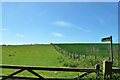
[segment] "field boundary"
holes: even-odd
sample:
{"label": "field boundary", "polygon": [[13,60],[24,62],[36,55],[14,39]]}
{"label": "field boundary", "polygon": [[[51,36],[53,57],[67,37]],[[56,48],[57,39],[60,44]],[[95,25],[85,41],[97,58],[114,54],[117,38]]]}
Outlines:
{"label": "field boundary", "polygon": [[[61,53],[62,55],[67,56],[70,58],[76,59],[80,60],[81,55],[76,53],[77,52],[70,51],[66,51],[55,44],[51,43],[51,44],[57,52]],[[84,58],[87,58],[88,55],[86,54],[85,53]],[[96,54],[94,58],[95,58],[95,62],[97,57]],[[88,54],[88,51],[87,52]],[[97,64],[97,63],[96,62],[96,64]]]}
{"label": "field boundary", "polygon": [[[0,80],[5,80],[9,78],[15,78],[22,79],[20,78],[24,79],[22,78],[27,79],[31,79],[29,78],[33,79],[37,80],[35,79],[46,80],[77,80],[79,78],[85,77],[83,76],[90,74],[88,73],[93,73],[94,71],[97,75],[96,79],[99,75],[99,68],[100,70],[99,66],[100,67],[97,63],[95,66],[95,68],[65,68],[51,67],[42,67],[28,66],[21,66],[7,65],[0,65],[0,68],[15,69],[19,69],[19,70],[11,74],[6,76],[7,75],[1,75],[0,77],[2,77],[2,79]],[[81,75],[75,78],[70,79],[56,78],[45,78],[41,76],[37,73],[32,70],[38,70],[53,71],[64,71],[79,72],[88,72],[86,73]],[[36,76],[38,77],[35,78],[31,77],[27,77],[13,76],[23,71],[26,70],[31,73],[35,75]]]}

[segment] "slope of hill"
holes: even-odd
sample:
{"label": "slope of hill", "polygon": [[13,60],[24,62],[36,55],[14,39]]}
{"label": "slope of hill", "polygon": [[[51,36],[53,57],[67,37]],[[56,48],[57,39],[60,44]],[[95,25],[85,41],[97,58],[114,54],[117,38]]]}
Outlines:
{"label": "slope of hill", "polygon": [[3,64],[14,65],[24,65],[28,66],[26,65],[31,66],[60,66],[60,64],[56,62],[57,57],[62,56],[62,55],[57,52],[51,45],[15,45],[11,46],[3,46],[2,49],[2,62]]}
{"label": "slope of hill", "polygon": [[[63,58],[65,57],[63,55],[56,51],[52,45],[46,44],[39,44],[37,45],[16,45],[2,46],[2,64],[5,65],[15,65],[30,66],[36,66],[51,67],[64,67],[64,65],[58,61],[58,58]],[[64,72],[48,71],[35,71],[37,72],[43,76],[46,77],[73,77],[77,76],[78,73],[72,72],[73,73],[69,72]],[[18,70],[12,69],[3,69],[2,72],[3,75],[9,75],[9,74],[14,72]],[[26,71],[23,72],[18,74],[18,76],[31,76],[35,77],[34,75]],[[72,61],[68,58],[65,58],[68,61]]]}
{"label": "slope of hill", "polygon": [[[95,55],[95,54],[99,56],[109,56],[110,50],[110,44],[106,43],[108,44],[98,43],[85,43],[73,44],[69,43],[71,44],[54,44],[56,45],[62,49],[68,52],[74,52],[78,54],[85,55],[85,54],[88,55]],[[113,44],[114,57],[115,55],[116,57],[118,52],[117,51],[118,47],[117,49],[118,45],[117,44]]]}
{"label": "slope of hill", "polygon": [[[7,45],[2,46],[2,64],[7,65],[14,65],[31,66],[35,66],[52,67],[69,67],[86,68],[94,68],[95,64],[99,63],[102,69],[102,62],[107,58],[108,58],[109,53],[107,49],[109,48],[109,44],[56,44],[57,46],[66,51],[71,52],[75,52],[75,53],[83,55],[83,56],[82,56],[80,56],[80,60],[76,59],[73,59],[69,57],[64,55],[65,54],[60,54],[52,45],[48,44],[39,44],[35,45],[13,45],[5,46]],[[36,71],[35,69],[35,72],[39,73],[41,76],[49,78],[49,77],[54,78],[73,78],[81,74],[81,73],[72,72],[52,71]],[[9,75],[9,74],[14,72],[18,70],[14,69],[2,69],[2,74],[5,75]],[[35,77],[34,75],[26,71],[23,72],[16,75],[19,76],[26,76]],[[93,73],[89,75],[90,78],[95,77],[95,73]],[[114,52],[117,51],[117,45],[114,45]],[[96,60],[95,60],[94,56],[95,54],[97,55]],[[117,65],[116,61],[114,59],[114,64]],[[84,56],[85,54],[89,56],[87,57]],[[93,47],[94,49],[94,54],[93,51]],[[114,57],[114,58],[118,59],[115,57]],[[0,70],[1,72],[1,68]],[[105,57],[102,57],[103,56]]]}

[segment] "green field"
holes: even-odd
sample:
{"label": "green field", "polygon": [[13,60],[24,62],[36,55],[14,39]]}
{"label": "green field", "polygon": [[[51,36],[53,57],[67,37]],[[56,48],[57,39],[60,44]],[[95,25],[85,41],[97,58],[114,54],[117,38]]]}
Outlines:
{"label": "green field", "polygon": [[[97,54],[99,56],[109,56],[110,50],[110,44],[106,44],[94,43],[83,43],[79,44],[54,44],[56,45],[62,49],[68,52],[74,52],[78,54],[85,55],[85,54],[88,55],[93,55]],[[118,45],[117,44],[113,44],[113,50],[115,57],[117,54]],[[94,52],[93,50],[94,48]]]}
{"label": "green field", "polygon": [[[73,51],[76,55],[77,54],[88,56],[96,56],[96,60],[101,61],[105,60],[104,59],[100,60],[100,58],[104,58],[103,57],[107,59],[109,58],[110,54],[110,48],[111,50],[110,45],[109,43],[104,44],[102,43],[79,43],[67,44],[63,43],[65,44],[55,44],[56,46],[62,50],[64,50],[64,51],[73,53]],[[114,64],[112,65],[117,66],[118,66],[118,44],[113,44],[113,52]]]}
{"label": "green field", "polygon": [[[57,52],[53,46],[49,44],[40,44],[36,45],[13,45],[5,46],[7,45],[2,46],[2,64],[5,65],[15,65],[30,66],[34,66],[51,67],[62,67],[85,68],[94,68],[95,66],[95,64],[100,64],[102,70],[102,64],[103,60],[108,59],[109,51],[108,52],[109,44],[55,44],[55,46],[56,46],[67,52],[75,52],[76,54],[80,54],[80,60],[76,59],[73,59],[68,56],[65,55],[60,53],[61,52]],[[53,71],[35,71],[42,75],[43,77],[47,77],[47,78],[51,77],[58,78],[73,78],[77,76],[82,73],[71,72]],[[17,70],[9,69],[2,69],[2,74],[4,75],[8,75]],[[115,59],[117,56],[117,45],[114,45],[113,47],[115,56],[114,59],[114,66],[117,66],[117,59]],[[31,76],[36,77],[30,73],[26,71],[25,71],[17,75],[20,76]],[[90,77],[95,77],[95,73],[93,73],[88,76]],[[97,55],[97,59],[95,60],[94,56]],[[84,56],[87,55],[87,57]],[[94,47],[94,51],[93,49]]]}
{"label": "green field", "polygon": [[56,59],[58,56],[62,56],[57,52],[56,51],[51,45],[21,45],[19,46],[3,46],[2,49],[2,62],[3,64],[16,65],[24,65],[28,66],[26,65],[37,66],[61,66],[57,63]]}
{"label": "green field", "polygon": [[[2,46],[2,64],[5,65],[15,65],[30,66],[36,66],[51,67],[65,67],[62,62],[61,64],[59,61],[58,58],[63,58],[67,61],[72,61],[71,59],[67,58],[66,59],[63,55],[56,51],[52,45],[46,44],[42,45],[42,44],[40,45],[18,45],[6,46]],[[64,72],[48,71],[36,71],[39,73],[43,76],[46,77],[61,77],[65,78],[63,77],[69,78],[74,77],[78,75],[78,73],[70,72]],[[15,70],[3,69],[2,72],[3,75],[7,75],[15,71],[17,70]],[[23,72],[17,75],[24,76],[35,76],[30,73],[25,71],[26,72]]]}

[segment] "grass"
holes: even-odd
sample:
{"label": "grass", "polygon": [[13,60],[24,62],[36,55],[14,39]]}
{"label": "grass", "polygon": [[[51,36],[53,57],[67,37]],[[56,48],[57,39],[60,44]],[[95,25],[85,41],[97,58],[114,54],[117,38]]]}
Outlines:
{"label": "grass", "polygon": [[[6,46],[2,46],[2,64],[5,65],[15,65],[30,66],[36,66],[51,67],[65,67],[62,63],[60,64],[58,60],[57,59],[57,58],[62,57],[64,58],[64,56],[55,50],[53,46],[48,44],[44,45],[46,44],[42,45],[42,44],[40,45],[18,45]],[[67,77],[65,78],[70,77],[74,77],[79,73],[71,72],[73,73],[69,72],[63,72],[47,71],[36,71],[40,74],[46,77]],[[3,69],[2,70],[2,74],[5,75],[9,75],[11,73],[16,71],[17,70]],[[23,72],[17,75],[24,76],[32,76],[36,77],[30,73],[26,71]],[[69,58],[65,58],[65,60],[70,61],[72,61]]]}
{"label": "grass", "polygon": [[61,55],[55,50],[54,49],[51,45],[21,45],[19,46],[3,46],[2,49],[2,63],[4,64],[15,65],[19,65],[34,66],[61,66],[57,63],[56,58],[59,56],[63,56]]}
{"label": "grass", "polygon": [[[103,60],[108,59],[109,53],[109,44],[56,44],[58,48],[60,48],[67,52],[75,52],[76,54],[80,54],[80,60],[76,59],[73,59],[68,56],[63,55],[56,51],[52,45],[46,44],[39,44],[37,45],[16,45],[6,46],[2,46],[2,64],[7,65],[15,65],[30,66],[34,66],[51,67],[65,67],[82,68],[94,68],[95,66],[95,64],[99,63],[101,67],[101,71],[102,69],[102,64]],[[74,72],[70,72],[54,71],[38,71],[36,70],[34,71],[40,74],[45,77],[50,78],[73,78],[83,73]],[[9,75],[11,73],[16,71],[16,69],[2,69],[2,74],[5,75]],[[115,55],[114,60],[114,66],[117,66],[117,58],[116,60],[117,54],[117,45],[114,45],[113,47]],[[34,75],[26,71],[23,72],[17,75],[18,76],[28,76],[35,77]],[[93,74],[88,75],[89,78],[95,77],[95,73],[91,73]],[[95,61],[95,55],[97,55],[97,59]],[[84,56],[87,55],[86,57]]]}
{"label": "grass", "polygon": [[[68,52],[74,52],[78,54],[85,55],[85,54],[88,55],[95,55],[93,53],[97,53],[98,56],[108,56],[109,54],[107,53],[111,52],[107,50],[110,50],[110,44],[95,43],[80,43],[78,44],[54,44],[56,45],[62,49]],[[117,51],[118,44],[117,46],[117,44],[113,44],[113,49],[116,55],[115,49]],[[94,48],[94,52],[93,51]]]}
{"label": "grass", "polygon": [[[103,68],[103,61],[107,59],[109,59],[110,53],[110,44],[106,44],[94,43],[95,44],[91,43],[87,44],[88,43],[84,43],[80,44],[55,44],[57,48],[58,48],[60,52],[63,52],[63,55],[66,55],[66,53],[75,53],[76,55],[80,54],[80,59],[79,63],[83,63],[79,65],[76,67],[80,66],[78,67],[82,66],[83,67],[90,67],[88,68],[93,67],[94,67],[95,64],[99,64],[100,65],[100,69],[102,72]],[[114,61],[113,63],[113,67],[118,67],[118,44],[113,44],[113,61]],[[113,78],[116,79],[120,79],[120,73],[116,73],[112,74]],[[76,59],[73,60],[77,63],[77,61],[75,61]],[[90,75],[87,76],[90,77]],[[103,76],[100,77],[103,78]],[[71,56],[66,56],[69,57]],[[94,76],[96,75],[91,75]]]}
{"label": "grass", "polygon": [[[55,44],[57,47],[67,52],[69,52],[73,53],[73,52],[77,55],[78,54],[88,56],[96,56],[97,59],[99,59],[103,57],[106,57],[104,58],[108,59],[110,55],[110,44],[104,44],[100,43],[102,44],[98,43],[82,43],[80,44]],[[118,66],[118,45],[117,44],[113,44],[113,49],[114,63],[113,65],[116,66]],[[95,59],[95,57],[92,58]],[[102,60],[103,62],[103,59]]]}

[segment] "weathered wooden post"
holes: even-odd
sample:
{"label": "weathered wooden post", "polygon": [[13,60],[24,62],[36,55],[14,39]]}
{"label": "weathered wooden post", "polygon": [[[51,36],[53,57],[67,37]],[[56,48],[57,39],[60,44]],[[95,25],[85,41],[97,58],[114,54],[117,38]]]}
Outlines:
{"label": "weathered wooden post", "polygon": [[118,45],[118,67],[120,67],[120,42]]}
{"label": "weathered wooden post", "polygon": [[61,49],[59,47],[58,51],[60,52]]}
{"label": "weathered wooden post", "polygon": [[72,53],[70,51],[70,58],[72,58]]}
{"label": "weathered wooden post", "polygon": [[111,42],[110,40],[111,44],[110,47],[111,45],[111,60],[113,65],[113,53],[112,42],[112,36],[110,36],[110,37]]}
{"label": "weathered wooden post", "polygon": [[74,53],[72,51],[72,57],[74,60]]}
{"label": "weathered wooden post", "polygon": [[[98,64],[96,64],[95,67],[96,70],[100,70],[100,65]],[[96,72],[97,77],[96,78],[99,76],[99,72],[100,71]]]}
{"label": "weathered wooden post", "polygon": [[109,37],[105,38],[102,39],[102,42],[110,41],[111,52],[110,56],[111,55],[110,59],[112,62],[113,65],[113,54],[112,41],[112,36]]}
{"label": "weathered wooden post", "polygon": [[69,57],[69,53],[68,51],[68,55]]}
{"label": "weathered wooden post", "polygon": [[[106,76],[110,75],[110,78],[112,78],[112,62],[107,60],[104,60],[103,63],[103,75]],[[104,78],[105,78],[105,77],[104,76]]]}

